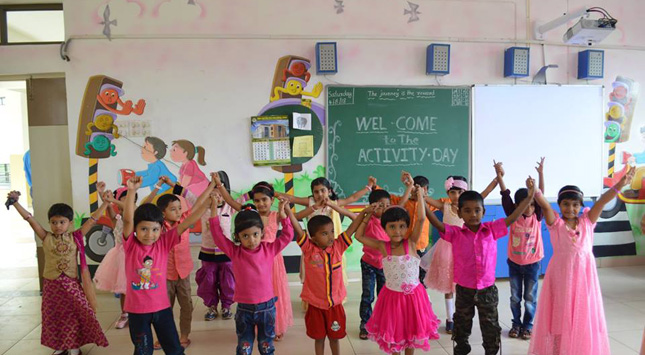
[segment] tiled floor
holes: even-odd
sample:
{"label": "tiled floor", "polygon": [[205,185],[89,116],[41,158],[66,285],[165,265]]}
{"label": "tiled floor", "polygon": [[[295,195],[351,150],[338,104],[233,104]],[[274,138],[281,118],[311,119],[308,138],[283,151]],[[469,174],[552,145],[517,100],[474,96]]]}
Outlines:
{"label": "tiled floor", "polygon": [[[51,350],[40,345],[40,300],[35,262],[35,245],[28,230],[24,232],[24,222],[19,219],[7,218],[8,214],[0,212],[0,223],[3,227],[3,236],[0,240],[0,354],[51,354]],[[614,355],[629,355],[638,354],[645,323],[645,266],[638,267],[604,268],[599,269],[612,350]],[[205,308],[198,297],[193,296],[194,302],[192,344],[187,350],[186,354],[234,353],[236,341],[233,320],[216,320],[208,323],[203,320]],[[103,293],[99,295],[99,307],[98,318],[110,342],[109,348],[99,348],[91,345],[83,347],[84,354],[128,354],[132,352],[128,329],[115,330],[114,323],[120,313],[118,300],[110,294]],[[361,275],[350,273],[350,278],[356,278],[355,282],[350,282],[346,306],[348,337],[341,341],[341,354],[381,354],[375,343],[358,339],[358,309],[361,288],[357,278]],[[292,304],[294,308],[295,325],[290,329],[283,341],[276,343],[276,354],[313,354],[313,341],[307,338],[298,296],[301,288],[294,275],[290,275]],[[511,313],[507,303],[510,296],[508,281],[497,281],[500,292],[499,314],[503,332],[503,355],[527,354],[528,342],[507,337],[506,333],[510,324]],[[442,334],[440,340],[432,342],[432,351],[417,354],[452,354],[452,345],[449,335]],[[435,292],[429,292],[436,313],[441,320],[445,314],[443,296]],[[479,329],[476,320],[471,341],[474,345],[472,354],[483,354]],[[12,238],[7,237],[7,231],[12,231]]]}

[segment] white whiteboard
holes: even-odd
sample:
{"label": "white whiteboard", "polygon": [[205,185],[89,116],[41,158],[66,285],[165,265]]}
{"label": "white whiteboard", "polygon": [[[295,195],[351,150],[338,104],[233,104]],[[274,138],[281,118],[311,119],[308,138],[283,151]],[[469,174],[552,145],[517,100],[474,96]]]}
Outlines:
{"label": "white whiteboard", "polygon": [[[472,170],[473,188],[481,192],[494,177],[493,160],[502,161],[506,173],[504,181],[513,194],[519,187],[525,187],[525,180],[529,174],[537,180],[536,163],[542,155],[545,159],[545,196],[550,199],[556,198],[559,190],[564,185],[571,184],[579,186],[587,197],[599,196],[602,188],[603,136],[603,86],[593,86],[518,85],[514,86],[475,86],[473,92],[473,143]],[[491,196],[491,201],[499,201],[500,196],[497,189]]]}

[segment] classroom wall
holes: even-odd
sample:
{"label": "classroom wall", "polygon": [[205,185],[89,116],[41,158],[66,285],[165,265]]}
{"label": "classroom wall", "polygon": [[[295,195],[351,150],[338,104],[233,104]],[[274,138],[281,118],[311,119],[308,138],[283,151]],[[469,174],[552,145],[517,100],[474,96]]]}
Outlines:
{"label": "classroom wall", "polygon": [[[549,83],[584,84],[588,81],[576,79],[578,48],[564,46],[560,39],[568,26],[563,26],[547,34],[544,45],[532,41],[532,23],[549,21],[567,11],[585,6],[604,6],[619,20],[618,29],[597,48],[605,49],[605,79],[588,82],[606,85],[608,95],[615,76],[622,75],[645,84],[645,23],[639,17],[645,10],[645,3],[639,0],[610,1],[606,0],[477,1],[419,1],[419,20],[408,24],[407,1],[359,0],[344,1],[343,13],[337,13],[332,0],[314,1],[287,0],[276,2],[245,0],[196,0],[193,6],[183,0],[158,1],[94,0],[78,1],[64,0],[66,36],[74,38],[69,46],[70,62],[61,61],[57,45],[0,47],[0,75],[65,72],[67,88],[70,157],[74,207],[79,212],[89,212],[88,189],[88,160],[74,154],[78,117],[86,84],[90,76],[101,74],[123,81],[124,99],[147,101],[144,115],[118,118],[125,121],[142,120],[150,122],[150,134],[163,139],[167,144],[176,139],[187,139],[206,148],[206,172],[224,169],[230,176],[233,190],[245,190],[258,180],[281,180],[283,175],[268,168],[254,168],[251,163],[249,119],[268,103],[277,58],[290,54],[309,58],[314,66],[308,90],[315,84],[398,85],[529,84],[532,78],[515,79],[502,77],[504,48],[516,45],[531,45],[531,74],[546,64],[559,64],[559,69],[549,69],[547,76]],[[114,140],[117,156],[99,161],[98,176],[112,188],[117,186],[117,169],[143,170],[147,166],[140,156],[141,137]],[[433,42],[451,43],[451,73],[443,77],[425,76],[426,46]],[[338,41],[338,74],[326,77],[315,75],[315,42],[324,40]],[[637,107],[632,126],[634,140],[619,146],[617,150],[644,151],[638,128],[645,123],[645,110]],[[114,40],[108,41],[102,34],[106,3],[110,6],[110,20],[118,19],[118,26],[109,26]],[[310,175],[325,162],[322,149],[303,169]],[[177,175],[178,167],[167,161],[168,167]],[[313,101],[324,105],[324,94]]]}

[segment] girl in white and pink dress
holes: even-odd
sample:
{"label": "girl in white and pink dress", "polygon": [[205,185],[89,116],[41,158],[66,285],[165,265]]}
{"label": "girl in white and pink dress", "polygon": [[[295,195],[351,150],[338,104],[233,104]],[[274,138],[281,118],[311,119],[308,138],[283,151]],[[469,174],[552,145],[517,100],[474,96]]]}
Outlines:
{"label": "girl in white and pink dress", "polygon": [[554,253],[549,263],[538,300],[537,312],[529,349],[529,355],[572,355],[583,354],[606,355],[611,354],[602,297],[593,250],[594,228],[605,204],[616,198],[617,194],[633,177],[635,169],[631,169],[615,186],[605,192],[595,203],[591,209],[583,207],[583,193],[577,186],[567,185],[559,191],[558,200],[561,216],[556,214],[543,196],[537,194],[535,198],[544,212],[544,217],[549,231]]}
{"label": "girl in white and pink dress", "polygon": [[[391,206],[382,214],[381,224],[391,240],[387,242],[365,237],[364,232],[368,221],[376,206],[372,205],[363,211],[363,220],[356,233],[356,239],[365,245],[380,251],[383,256],[383,267],[386,283],[379,294],[371,317],[366,325],[368,338],[376,342],[381,350],[389,354],[414,353],[414,349],[430,350],[430,340],[439,338],[437,331],[440,323],[433,311],[427,292],[419,280],[419,268],[420,260],[416,252],[416,244],[421,234],[423,223],[415,223],[413,232],[408,239],[404,239],[411,220],[406,210],[399,206]],[[417,221],[423,221],[425,217],[425,204],[419,203],[417,210],[418,216]],[[417,189],[419,199],[423,199],[421,189]]]}
{"label": "girl in white and pink dress", "polygon": [[107,202],[111,203],[107,210],[113,224],[113,234],[115,241],[115,246],[107,252],[97,269],[94,278],[94,282],[97,289],[114,293],[119,294],[121,307],[121,314],[114,327],[120,330],[128,325],[128,314],[123,309],[127,284],[125,272],[125,254],[123,244],[123,223],[121,215],[123,208],[123,202],[127,194],[127,187],[122,187],[110,194],[106,195]]}

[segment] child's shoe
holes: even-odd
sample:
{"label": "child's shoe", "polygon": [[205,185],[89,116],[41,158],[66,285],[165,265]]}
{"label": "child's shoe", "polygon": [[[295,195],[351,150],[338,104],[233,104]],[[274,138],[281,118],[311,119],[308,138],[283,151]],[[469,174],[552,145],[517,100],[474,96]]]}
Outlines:
{"label": "child's shoe", "polygon": [[513,326],[509,332],[508,334],[510,338],[518,338],[520,334],[520,328],[517,326]]}
{"label": "child's shoe", "polygon": [[532,331],[528,329],[523,329],[520,333],[520,337],[525,340],[529,340],[531,339]]}
{"label": "child's shoe", "polygon": [[368,338],[368,331],[367,333],[366,329],[360,329],[359,336],[360,339],[363,340],[367,340]]}
{"label": "child's shoe", "polygon": [[115,327],[117,329],[121,329],[125,328],[128,324],[128,319],[129,321],[128,314],[129,313],[122,313],[120,317],[116,322]]}
{"label": "child's shoe", "polygon": [[446,333],[448,334],[452,334],[453,332],[454,326],[454,322],[446,320]]}
{"label": "child's shoe", "polygon": [[210,321],[215,320],[218,316],[218,314],[216,306],[212,306],[211,308],[210,306],[204,317],[205,321]]}
{"label": "child's shoe", "polygon": [[227,308],[222,308],[222,318],[225,320],[231,319],[232,317],[232,312]]}

